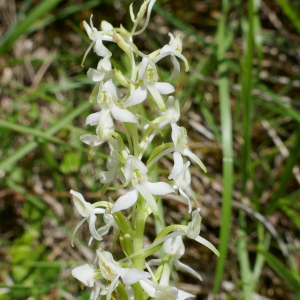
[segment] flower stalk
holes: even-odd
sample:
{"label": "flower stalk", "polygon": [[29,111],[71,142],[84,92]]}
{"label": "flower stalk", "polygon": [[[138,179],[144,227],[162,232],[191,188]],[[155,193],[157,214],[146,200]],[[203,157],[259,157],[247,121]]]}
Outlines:
{"label": "flower stalk", "polygon": [[[102,196],[110,191],[126,191],[117,199],[101,200],[91,205],[79,192],[71,190],[74,203],[79,213],[83,218],[75,228],[71,242],[74,247],[73,240],[78,228],[87,221],[91,235],[89,244],[97,243],[96,259],[93,264],[86,264],[73,269],[72,275],[84,285],[92,289],[90,299],[95,300],[101,295],[106,295],[106,299],[137,300],[153,298],[178,300],[187,299],[194,296],[169,285],[172,265],[202,281],[201,277],[196,271],[180,262],[185,250],[182,238],[187,237],[204,245],[218,255],[218,251],[210,242],[199,236],[201,224],[200,207],[194,209],[189,197],[194,198],[191,188],[191,176],[189,168],[192,161],[206,172],[206,169],[200,158],[189,150],[186,129],[177,125],[180,117],[179,101],[173,96],[175,89],[170,83],[164,82],[158,64],[162,58],[169,56],[172,63],[171,80],[180,74],[180,63],[177,58],[184,63],[185,71],[189,70],[188,62],[182,53],[182,41],[180,35],[174,36],[169,32],[170,43],[148,55],[143,54],[133,42],[133,37],[143,32],[149,23],[151,12],[156,0],[145,0],[136,16],[133,12],[133,5],[130,6],[130,15],[134,26],[130,31],[121,26],[117,28],[102,20],[100,31],[95,28],[91,19],[83,24],[91,41],[82,63],[92,49],[100,58],[96,69],[90,67],[86,75],[95,83],[89,101],[98,103],[99,110],[86,118],[85,126],[96,126],[95,134],[85,134],[79,138],[90,147],[89,161],[93,158],[98,148],[106,143],[111,151],[107,161],[107,169],[100,172],[100,181],[103,185],[101,192]],[[145,247],[143,243],[147,218],[154,217],[161,224],[157,202],[159,196],[176,193],[180,194],[183,201],[187,206],[187,212],[192,216],[188,225],[174,224],[162,229],[151,244]],[[126,54],[130,62],[131,70],[130,78],[125,77],[117,68],[112,69],[110,60],[113,55],[103,42],[114,42]],[[174,165],[166,181],[150,182],[148,175],[163,156],[173,153]],[[111,253],[101,248],[101,241],[111,230],[114,235],[113,245],[119,242],[125,257],[117,262]],[[147,163],[143,162],[143,156],[153,140],[159,135],[163,136],[163,129],[168,126],[172,129],[172,141],[157,147],[152,151]],[[139,113],[144,102],[152,99],[158,108],[150,114],[158,114],[152,121]],[[165,257],[161,259],[147,259],[162,248]],[[103,215],[104,225],[98,226],[97,215]],[[144,136],[140,135],[141,121],[146,123]],[[119,131],[119,126],[115,127],[116,122],[122,123],[123,133]],[[146,15],[146,19],[141,29],[137,31],[141,21]],[[153,180],[160,178],[157,173]]]}

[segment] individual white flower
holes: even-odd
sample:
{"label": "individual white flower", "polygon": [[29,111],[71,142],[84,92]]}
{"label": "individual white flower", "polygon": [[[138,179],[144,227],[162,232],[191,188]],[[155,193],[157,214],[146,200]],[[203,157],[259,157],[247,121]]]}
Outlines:
{"label": "individual white flower", "polygon": [[92,19],[93,15],[91,15],[90,20],[90,25],[85,21],[83,21],[83,25],[91,41],[92,40],[93,41],[92,45],[94,50],[97,55],[105,57],[109,57],[113,54],[103,45],[103,41],[106,41],[115,42],[113,35],[113,29],[114,29],[112,25],[106,21],[102,21],[101,24],[101,31],[98,31],[93,25]]}
{"label": "individual white flower", "polygon": [[[103,124],[103,128],[100,132],[98,125],[96,131],[97,135],[85,134],[81,136],[80,135],[80,140],[86,144],[91,146],[92,147],[97,147],[101,145],[105,142],[110,140],[111,136],[110,133],[114,131],[114,126],[113,121],[110,115],[107,115],[105,119],[100,122],[92,123],[93,119],[92,119],[91,115],[87,118],[89,118],[89,122],[86,122],[86,124],[91,125],[93,125],[101,123],[102,126]],[[101,131],[102,132],[102,136],[100,139],[99,135]]]}
{"label": "individual white flower", "polygon": [[183,168],[183,162],[182,155],[187,156],[193,160],[206,172],[206,168],[202,162],[195,154],[190,151],[187,145],[187,133],[185,128],[183,127],[179,127],[177,124],[173,123],[171,124],[172,128],[172,139],[174,144],[174,148],[175,150],[173,155],[174,159],[174,166],[169,178],[171,180],[177,177],[182,172]]}
{"label": "individual white flower", "polygon": [[163,195],[174,192],[173,188],[169,184],[162,182],[153,183],[149,182],[147,176],[148,170],[144,164],[134,156],[129,155],[126,160],[124,168],[124,174],[126,182],[130,181],[133,186],[126,194],[117,199],[112,209],[112,213],[129,208],[137,201],[139,192],[141,194],[148,204],[154,215],[158,215],[158,207],[153,195]]}
{"label": "individual white flower", "polygon": [[115,119],[121,121],[119,122],[124,122],[137,123],[137,118],[129,111],[125,109],[120,108],[118,104],[118,99],[117,90],[111,79],[103,84],[102,89],[99,90],[98,99],[98,105],[102,108],[100,112],[93,113],[87,117],[85,125],[95,124],[99,124],[99,128],[103,128],[105,124],[107,116],[111,113]]}
{"label": "individual white flower", "polygon": [[111,282],[107,292],[106,300],[110,300],[113,290],[117,287],[120,276],[122,280],[125,285],[129,286],[143,279],[151,278],[151,275],[147,272],[142,271],[136,268],[122,268],[119,263],[114,260],[112,254],[106,251],[98,250],[97,254],[99,258],[99,263],[100,271],[103,277]]}
{"label": "individual white flower", "polygon": [[95,275],[95,271],[96,271],[93,265],[89,264],[84,264],[86,265],[79,266],[73,269],[72,272],[72,276],[80,281],[86,286],[93,288],[90,296],[90,300],[95,300],[97,299],[100,292],[100,286],[101,288],[99,281],[96,277]]}
{"label": "individual white flower", "polygon": [[[183,168],[180,174],[175,178],[174,183],[172,186],[174,190],[178,190],[182,199],[189,207],[189,213],[191,213],[192,209],[192,207],[190,199],[188,195],[187,196],[188,191],[187,190],[191,183],[191,175],[189,170],[190,162],[186,162],[183,166]],[[169,177],[170,178],[171,177],[172,178],[171,173]]]}
{"label": "individual white flower", "polygon": [[80,225],[85,221],[86,221],[86,219],[89,224],[89,229],[91,234],[93,238],[101,242],[102,238],[97,231],[95,227],[96,218],[96,214],[103,214],[105,213],[105,209],[100,208],[96,208],[95,206],[88,202],[87,203],[82,195],[82,194],[73,190],[70,190],[70,192],[73,196],[73,201],[79,213],[83,218],[79,224],[77,226],[74,231],[71,244],[72,243],[73,245],[73,238]]}
{"label": "individual white flower", "polygon": [[122,172],[120,167],[121,165],[119,158],[117,156],[114,151],[111,151],[109,156],[107,160],[107,164],[106,164],[108,171],[101,171],[99,175],[100,175],[100,181],[102,184],[111,183],[115,179],[118,174],[123,185],[125,183],[125,179]]}
{"label": "individual white flower", "polygon": [[140,65],[138,75],[138,81],[141,83],[137,90],[134,91],[124,103],[124,107],[132,106],[138,104],[142,102],[146,99],[147,95],[147,89],[150,93],[160,109],[165,112],[165,105],[161,95],[172,94],[175,90],[171,84],[162,82],[158,82],[158,74],[155,65],[149,57],[144,57]]}
{"label": "individual white flower", "polygon": [[169,37],[170,35],[170,40],[169,45],[165,45],[161,50],[159,55],[155,58],[154,63],[156,63],[163,58],[169,55],[171,56],[171,60],[174,68],[170,77],[170,79],[173,79],[177,77],[180,73],[180,65],[177,59],[176,60],[176,56],[183,60],[186,66],[186,71],[190,70],[189,69],[189,66],[187,61],[185,57],[181,54],[182,50],[182,42],[180,34],[178,34],[175,39],[172,33],[168,33]]}
{"label": "individual white flower", "polygon": [[110,57],[106,57],[101,60],[100,60],[98,64],[97,69],[89,68],[87,75],[89,79],[95,82],[98,82],[105,81],[114,76],[114,72],[112,69],[111,63],[110,61]]}

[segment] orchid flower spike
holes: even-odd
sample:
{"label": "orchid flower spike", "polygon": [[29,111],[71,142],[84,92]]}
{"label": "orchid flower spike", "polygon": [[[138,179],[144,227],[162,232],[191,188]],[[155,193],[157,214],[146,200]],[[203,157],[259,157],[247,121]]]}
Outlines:
{"label": "orchid flower spike", "polygon": [[95,275],[95,271],[96,271],[93,265],[89,264],[85,264],[77,267],[72,270],[72,276],[83,283],[86,286],[93,288],[90,296],[90,300],[97,300],[100,293],[100,287],[101,289],[100,283],[96,276]]}
{"label": "orchid flower spike", "polygon": [[185,64],[186,68],[185,71],[188,72],[189,70],[189,65],[187,59],[181,54],[182,50],[182,43],[181,36],[178,34],[175,39],[173,35],[174,34],[170,33],[169,32],[170,40],[169,45],[165,45],[161,50],[159,55],[155,58],[154,63],[156,63],[163,58],[169,55],[171,56],[171,60],[174,68],[170,77],[170,79],[173,79],[177,77],[180,73],[180,65],[177,59],[176,60],[176,56],[183,60]]}
{"label": "orchid flower spike", "polygon": [[149,57],[144,57],[140,65],[138,75],[138,82],[142,82],[141,83],[138,89],[134,91],[124,103],[124,107],[129,107],[138,104],[142,102],[146,99],[148,90],[157,104],[161,111],[165,112],[165,105],[161,95],[172,94],[175,90],[171,84],[162,82],[158,82],[158,75],[157,70],[155,65]]}
{"label": "orchid flower spike", "polygon": [[73,247],[73,239],[77,230],[83,223],[83,222],[87,220],[92,237],[97,240],[101,242],[102,238],[97,231],[95,227],[96,218],[96,214],[103,214],[105,213],[105,209],[100,208],[96,208],[95,206],[88,202],[87,203],[82,195],[82,194],[73,190],[70,190],[70,192],[73,196],[73,201],[79,213],[83,218],[79,224],[78,224],[73,233],[73,234],[71,243]]}
{"label": "orchid flower spike", "polygon": [[154,215],[158,215],[158,207],[153,195],[163,195],[174,192],[173,188],[169,184],[162,182],[153,183],[149,182],[147,176],[148,170],[144,164],[134,156],[129,155],[126,160],[124,171],[125,180],[131,182],[133,186],[126,194],[117,199],[112,209],[112,213],[129,208],[137,201],[139,192],[142,195],[148,204]]}
{"label": "orchid flower spike", "polygon": [[129,286],[143,279],[151,278],[151,275],[147,272],[142,271],[136,268],[122,268],[119,263],[114,260],[112,255],[110,252],[104,251],[100,249],[97,253],[99,260],[100,271],[103,277],[109,281],[112,281],[107,291],[106,300],[110,300],[112,292],[116,289],[120,276],[124,284]]}

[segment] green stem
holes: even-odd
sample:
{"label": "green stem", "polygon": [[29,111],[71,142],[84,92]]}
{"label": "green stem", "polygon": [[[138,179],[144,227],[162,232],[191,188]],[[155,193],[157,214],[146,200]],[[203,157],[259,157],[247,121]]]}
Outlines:
{"label": "green stem", "polygon": [[[142,250],[143,246],[143,241],[145,222],[145,201],[140,195],[137,201],[137,218],[136,227],[135,231],[133,235],[133,246],[134,252],[136,252]],[[144,270],[144,263],[145,259],[143,255],[144,254],[141,254],[136,256],[133,260],[134,266],[140,270]],[[132,286],[134,290],[134,299],[143,299],[143,290],[140,284],[134,284],[136,285]]]}

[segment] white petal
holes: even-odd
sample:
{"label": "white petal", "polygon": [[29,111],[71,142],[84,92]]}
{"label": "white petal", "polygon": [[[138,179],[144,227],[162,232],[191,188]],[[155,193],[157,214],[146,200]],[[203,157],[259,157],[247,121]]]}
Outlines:
{"label": "white petal", "polygon": [[170,47],[166,45],[167,46],[164,46],[161,50],[160,54],[157,56],[153,62],[156,63],[160,60],[169,55],[172,55],[174,51],[175,50],[171,50],[170,52]]}
{"label": "white petal", "polygon": [[100,145],[104,142],[101,140],[100,140],[98,136],[93,135],[89,134],[85,134],[85,135],[80,136],[80,140],[84,143],[91,146],[91,147],[95,147]]}
{"label": "white petal", "polygon": [[153,98],[157,104],[160,110],[164,112],[165,110],[165,105],[160,93],[157,87],[157,83],[155,84],[148,84],[147,87]]}
{"label": "white petal", "polygon": [[121,122],[137,123],[137,118],[129,111],[125,109],[121,109],[120,107],[115,104],[114,103],[111,107],[111,111],[115,119],[120,121]]}
{"label": "white petal", "polygon": [[198,208],[192,212],[192,219],[188,224],[187,236],[192,239],[195,239],[198,235],[199,237],[201,226],[201,220],[202,218],[199,213],[200,213],[200,208]]}
{"label": "white petal", "polygon": [[146,99],[147,95],[147,90],[146,86],[142,84],[138,89],[134,91],[124,103],[123,106],[125,107],[129,107],[138,104],[142,102]]}
{"label": "white petal", "polygon": [[76,207],[81,216],[86,217],[84,218],[89,217],[93,210],[93,208],[91,204],[85,201],[85,200],[81,193],[77,192],[73,190],[70,190],[70,192],[73,196],[73,200]]}
{"label": "white petal", "polygon": [[98,134],[101,139],[104,140],[104,132],[105,126],[107,126],[108,117],[110,112],[110,109],[108,108],[103,108],[100,113],[99,118],[99,124],[97,128],[98,130]]}
{"label": "white petal", "polygon": [[176,191],[167,183],[163,182],[159,182],[155,183],[147,182],[147,186],[149,190],[152,195],[165,195],[170,193],[174,193]]}
{"label": "white petal", "polygon": [[109,81],[108,79],[108,81],[104,83],[103,87],[111,96],[112,97],[112,101],[114,102],[118,101],[118,97],[117,93],[116,88],[111,78]]}
{"label": "white petal", "polygon": [[142,61],[139,67],[138,78],[139,82],[141,80],[143,80],[146,70],[148,64],[151,60],[150,61],[149,57],[144,57],[142,60]]}
{"label": "white petal", "polygon": [[95,214],[91,214],[89,220],[88,218],[89,224],[89,228],[90,232],[94,239],[99,240],[97,241],[101,241],[103,239],[98,233],[95,227],[96,217],[96,215]]}
{"label": "white petal", "polygon": [[147,272],[142,271],[136,268],[128,269],[130,268],[122,268],[120,274],[121,277],[124,283],[124,284],[129,286],[143,279],[151,278],[151,275]]}
{"label": "white petal", "polygon": [[194,276],[201,281],[203,280],[201,276],[195,271],[190,267],[184,264],[177,260],[174,263],[175,267],[185,272],[186,273],[190,274]]}
{"label": "white petal", "polygon": [[105,76],[105,73],[92,68],[89,68],[88,72],[87,73],[88,78],[95,82],[98,82],[103,80]]}
{"label": "white petal", "polygon": [[192,297],[196,297],[194,295],[181,290],[178,290],[178,300],[184,300]]}
{"label": "white petal", "polygon": [[118,283],[119,276],[116,276],[112,282],[111,283],[107,292],[106,299],[106,300],[110,300],[111,299],[111,295],[113,291],[117,287]]}
{"label": "white petal", "polygon": [[175,93],[175,89],[174,86],[168,83],[162,82],[157,82],[156,84],[155,82],[155,87],[156,87],[160,94],[164,95],[173,93],[174,91]]}
{"label": "white petal", "polygon": [[93,287],[95,282],[94,278],[94,270],[93,265],[89,264],[84,264],[86,265],[79,266],[73,269],[72,272],[72,276],[74,277],[80,281],[85,285],[89,287]]}
{"label": "white petal", "polygon": [[140,283],[143,289],[147,292],[150,297],[155,297],[155,293],[156,289],[152,286],[154,286],[154,282],[153,284],[150,280],[141,280]]}
{"label": "white petal", "polygon": [[102,68],[106,71],[108,71],[112,70],[110,59],[110,57],[105,57],[101,60],[100,64],[101,68]]}
{"label": "white petal", "polygon": [[145,183],[138,183],[136,187],[139,192],[143,197],[145,199],[154,215],[158,215],[158,207],[156,202],[153,196],[149,190],[147,184]]}
{"label": "white petal", "polygon": [[112,54],[103,44],[101,39],[99,37],[96,41],[95,45],[94,43],[94,48],[93,48],[96,54],[99,56],[103,57],[112,56]]}
{"label": "white petal", "polygon": [[111,211],[111,213],[113,213],[126,209],[130,207],[137,201],[138,197],[138,193],[136,189],[135,189],[128,191],[126,194],[118,198],[113,207]]}
{"label": "white petal", "polygon": [[92,29],[91,28],[86,21],[83,21],[83,25],[90,39],[91,39]]}
{"label": "white petal", "polygon": [[113,170],[105,171],[100,172],[99,177],[100,175],[100,182],[104,184],[105,183],[109,183],[113,181],[115,177],[115,169],[111,169]]}
{"label": "white petal", "polygon": [[173,154],[174,162],[174,166],[171,173],[170,174],[168,178],[170,179],[168,180],[172,180],[179,176],[183,170],[183,165],[184,167],[182,155],[178,152],[174,152]]}
{"label": "white petal", "polygon": [[187,156],[193,160],[202,168],[205,173],[207,172],[207,170],[205,166],[202,162],[196,155],[186,148],[186,150],[185,148],[182,154],[186,155]]}
{"label": "white petal", "polygon": [[100,290],[101,288],[99,283],[95,282],[95,284],[93,288],[90,296],[90,300],[97,300],[98,297],[100,293]]}
{"label": "white petal", "polygon": [[189,215],[192,211],[192,207],[190,199],[184,191],[180,188],[179,187],[179,191],[181,195],[181,197],[185,203],[189,206]]}
{"label": "white petal", "polygon": [[218,250],[208,241],[200,236],[197,236],[199,237],[195,238],[196,241],[204,245],[211,250],[219,257],[220,254]]}
{"label": "white petal", "polygon": [[178,61],[174,55],[172,55],[171,58],[171,60],[173,64],[174,68],[170,77],[170,79],[173,79],[179,76],[180,72],[180,65]]}
{"label": "white petal", "polygon": [[178,260],[185,252],[185,247],[183,243],[181,235],[176,237],[172,238],[165,241],[163,245],[163,251],[167,254],[171,254],[175,256]]}
{"label": "white petal", "polygon": [[180,134],[180,128],[176,123],[172,123],[171,125],[172,129],[172,139],[175,146],[176,147]]}
{"label": "white petal", "polygon": [[90,125],[94,125],[98,124],[100,115],[100,112],[96,112],[96,113],[91,114],[87,117],[85,122],[85,126]]}
{"label": "white petal", "polygon": [[126,181],[131,181],[132,179],[132,172],[136,169],[138,169],[144,173],[147,174],[148,170],[146,166],[140,160],[135,157],[131,155],[129,155],[126,160],[126,162],[124,168],[124,174]]}
{"label": "white petal", "polygon": [[104,31],[110,31],[114,29],[114,28],[111,23],[108,22],[104,20],[101,22],[101,30]]}

